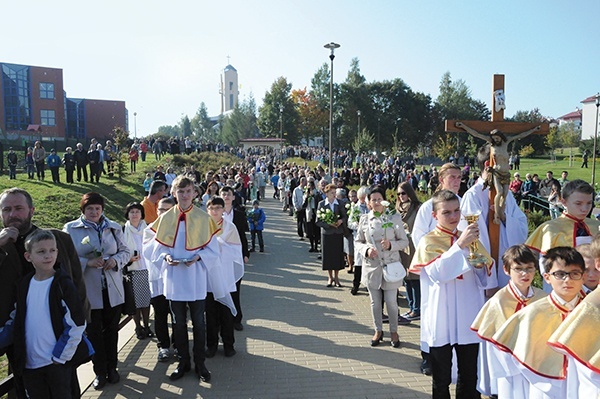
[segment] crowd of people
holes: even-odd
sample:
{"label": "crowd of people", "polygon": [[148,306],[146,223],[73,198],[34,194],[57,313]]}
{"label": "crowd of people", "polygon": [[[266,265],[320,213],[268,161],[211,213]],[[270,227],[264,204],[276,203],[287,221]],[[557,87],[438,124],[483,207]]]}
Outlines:
{"label": "crowd of people", "polygon": [[[374,331],[370,345],[377,346],[384,340],[383,321],[388,319],[391,347],[400,347],[399,325],[421,319],[422,373],[433,376],[433,398],[448,398],[453,369],[453,354],[457,360],[457,398],[476,398],[483,394],[491,397],[554,398],[597,396],[600,383],[596,346],[593,339],[584,337],[592,318],[598,315],[598,271],[594,265],[600,262],[600,222],[589,218],[594,202],[594,191],[590,184],[581,180],[569,181],[566,170],[557,181],[550,170],[536,188],[545,190],[556,207],[552,218],[529,235],[527,217],[518,204],[519,195],[508,195],[499,227],[498,261],[491,259],[492,243],[488,215],[490,211],[489,188],[485,183],[489,173],[482,158],[480,172],[465,188],[465,170],[452,162],[430,172],[437,177],[437,185],[430,199],[420,204],[409,168],[396,187],[396,203],[386,201],[386,190],[391,188],[387,180],[359,182],[359,190],[348,190],[353,170],[349,168],[330,176],[327,170],[285,166],[274,180],[283,210],[295,216],[299,240],[309,239],[311,252],[317,252],[327,276],[326,287],[341,287],[338,273],[346,267],[355,277],[350,291],[354,296],[362,283],[369,291]],[[386,272],[398,259],[407,268],[404,280],[409,311],[398,315],[397,291],[402,283],[386,278]],[[544,290],[532,286],[538,264]],[[479,215],[478,220],[469,223],[462,215]],[[313,224],[321,228],[320,237],[313,235]],[[384,302],[389,316],[382,312]]]}
{"label": "crowd of people", "polygon": [[[263,232],[267,215],[260,206],[269,184],[283,211],[294,217],[298,239],[307,242],[326,273],[325,288],[343,288],[339,273],[345,269],[354,276],[350,293],[357,296],[361,286],[369,292],[373,329],[370,346],[379,346],[384,340],[383,323],[389,323],[390,346],[397,349],[402,343],[401,325],[421,320],[421,372],[432,376],[434,398],[448,398],[455,355],[457,362],[457,397],[576,397],[599,393],[597,353],[581,325],[598,316],[598,273],[593,265],[600,262],[600,222],[588,218],[594,201],[594,188],[580,180],[569,181],[565,172],[556,183],[551,171],[536,189],[547,188],[558,207],[554,217],[529,235],[526,217],[517,202],[531,194],[523,183],[514,196],[508,195],[496,245],[490,236],[488,172],[480,159],[480,173],[452,163],[417,167],[417,161],[388,157],[381,161],[371,156],[355,156],[341,151],[333,154],[335,170],[286,162],[288,156],[326,161],[327,152],[299,147],[280,150],[220,148],[238,154],[240,162],[201,175],[193,165],[178,171],[160,166],[144,182],[145,197],[124,207],[122,224],[108,219],[104,213],[106,199],[95,191],[84,194],[79,202],[81,214],[61,230],[43,230],[32,224],[33,200],[27,191],[15,187],[0,194],[2,214],[0,280],[5,286],[0,298],[0,346],[7,348],[19,397],[80,397],[76,366],[91,358],[96,376],[92,386],[97,390],[120,381],[117,356],[118,324],[125,307],[127,284],[132,286],[136,338],[157,337],[157,361],[167,361],[176,353],[178,364],[168,378],[178,380],[193,369],[201,382],[212,380],[205,359],[216,356],[221,338],[225,357],[235,356],[235,332],[243,329],[240,291],[246,262],[256,249],[263,253],[270,245]],[[40,179],[44,179],[44,155],[36,157],[37,143],[31,153]],[[399,288],[405,286],[409,310],[400,314],[398,303]],[[531,286],[538,263],[544,283],[543,291]],[[90,180],[112,167],[99,165],[101,156],[90,171]],[[87,181],[87,169],[77,169],[77,179]],[[193,342],[190,353],[188,314],[192,324]],[[426,202],[419,201],[419,190],[432,196]],[[462,215],[480,215],[477,221],[469,223]],[[489,254],[498,245],[499,259],[494,261]],[[154,332],[150,325],[150,306],[154,309]],[[36,326],[46,323],[37,333],[29,333]],[[199,150],[184,143],[185,151]],[[391,189],[396,199],[387,200]]]}

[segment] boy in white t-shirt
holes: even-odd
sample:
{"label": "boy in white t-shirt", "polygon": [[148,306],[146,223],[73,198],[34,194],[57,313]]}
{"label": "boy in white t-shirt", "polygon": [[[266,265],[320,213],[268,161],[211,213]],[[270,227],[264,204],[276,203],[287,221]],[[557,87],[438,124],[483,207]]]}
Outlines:
{"label": "boy in white t-shirt", "polygon": [[25,241],[25,259],[33,264],[35,271],[24,277],[18,285],[16,308],[7,324],[0,329],[0,348],[13,343],[15,356],[14,373],[23,377],[28,398],[71,398],[71,383],[72,367],[90,359],[93,352],[91,345],[83,335],[86,325],[83,307],[71,278],[55,266],[58,253],[55,237],[49,230],[37,229]]}

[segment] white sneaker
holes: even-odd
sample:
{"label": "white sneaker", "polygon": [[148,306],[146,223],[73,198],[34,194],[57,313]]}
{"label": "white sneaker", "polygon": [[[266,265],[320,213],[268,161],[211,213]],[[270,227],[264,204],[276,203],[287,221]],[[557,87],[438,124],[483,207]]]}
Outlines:
{"label": "white sneaker", "polygon": [[168,348],[159,348],[158,359],[159,362],[164,362],[169,360],[170,356],[170,352]]}

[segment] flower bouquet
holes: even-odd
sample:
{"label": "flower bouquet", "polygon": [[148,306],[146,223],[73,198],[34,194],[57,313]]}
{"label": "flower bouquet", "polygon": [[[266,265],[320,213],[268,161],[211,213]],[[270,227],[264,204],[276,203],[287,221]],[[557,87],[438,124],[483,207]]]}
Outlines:
{"label": "flower bouquet", "polygon": [[329,208],[323,208],[317,210],[317,219],[326,223],[330,225],[334,225],[337,221],[338,219],[338,215],[337,215]]}
{"label": "flower bouquet", "polygon": [[359,208],[358,203],[351,205],[349,210],[348,217],[350,223],[358,223],[360,219],[361,213]]}

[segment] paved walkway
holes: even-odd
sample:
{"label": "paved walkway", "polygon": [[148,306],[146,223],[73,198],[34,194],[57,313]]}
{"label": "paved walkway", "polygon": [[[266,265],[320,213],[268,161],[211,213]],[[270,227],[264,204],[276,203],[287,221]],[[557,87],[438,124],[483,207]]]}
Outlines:
{"label": "paved walkway", "polygon": [[[326,288],[326,275],[314,253],[308,253],[308,242],[298,240],[294,219],[282,212],[278,201],[268,198],[261,204],[266,211],[265,240],[266,252],[253,254],[246,270],[241,293],[245,330],[236,333],[236,357],[225,358],[221,345],[217,355],[206,363],[213,376],[211,384],[200,383],[194,373],[188,373],[180,381],[172,382],[167,377],[175,369],[175,362],[157,363],[155,341],[136,339],[131,326],[123,330],[120,339],[123,348],[119,354],[120,384],[108,385],[100,392],[88,387],[82,398],[241,398],[271,399],[288,398],[407,398],[430,398],[431,379],[420,373],[419,331],[418,322],[399,328],[402,345],[399,349],[391,348],[388,330],[382,344],[374,348],[368,344],[373,333],[368,293],[362,292],[356,296],[350,296],[351,276],[344,271],[340,272],[343,288]],[[80,369],[82,390],[94,379],[90,365]],[[406,311],[406,303],[402,302],[402,311]]]}

